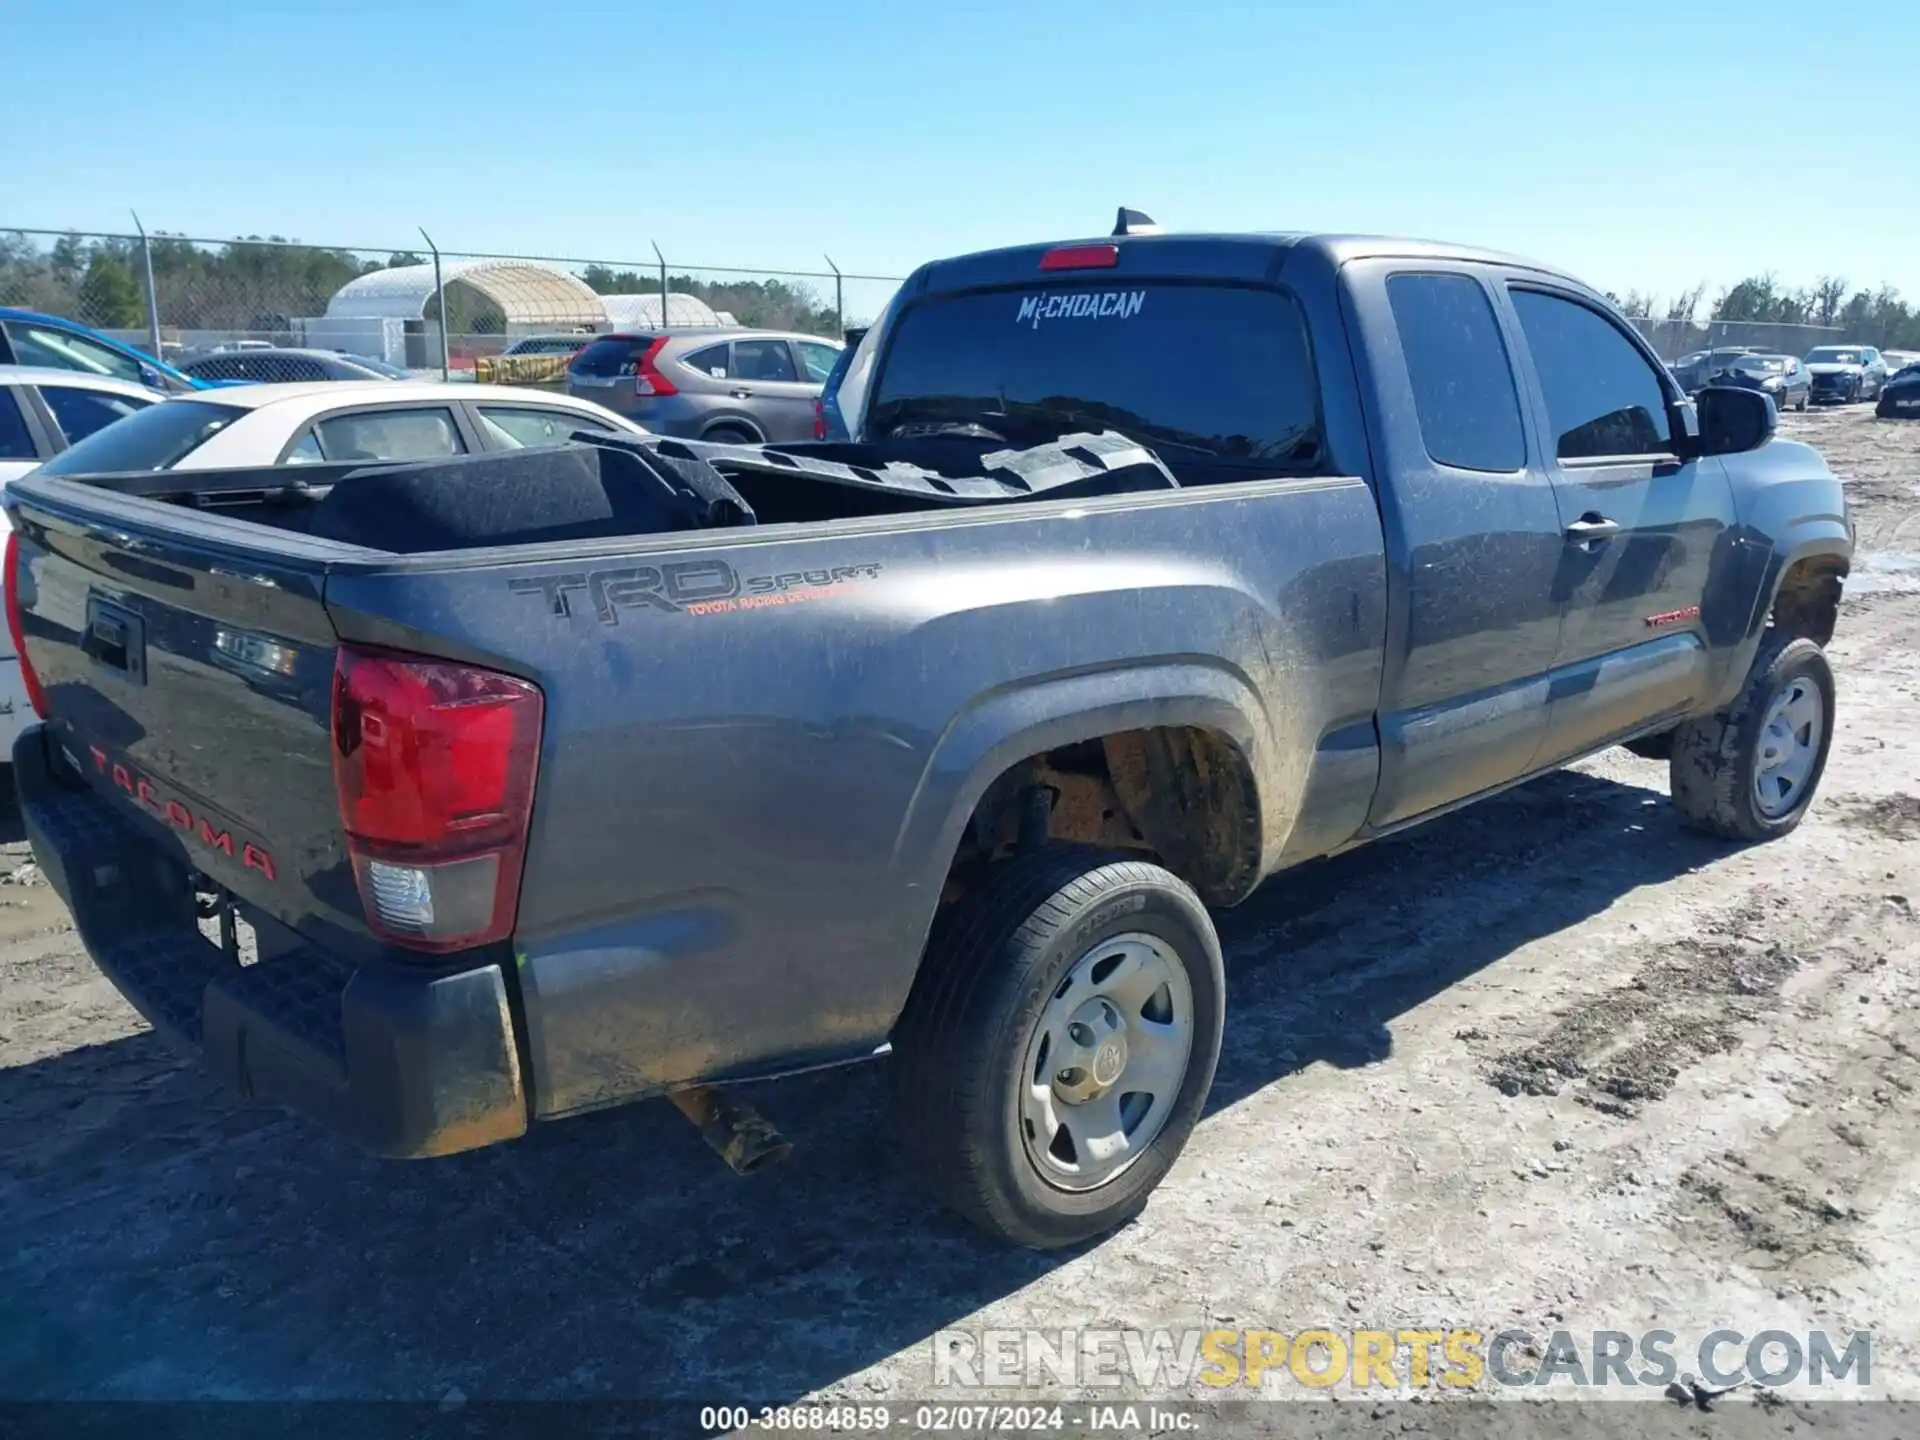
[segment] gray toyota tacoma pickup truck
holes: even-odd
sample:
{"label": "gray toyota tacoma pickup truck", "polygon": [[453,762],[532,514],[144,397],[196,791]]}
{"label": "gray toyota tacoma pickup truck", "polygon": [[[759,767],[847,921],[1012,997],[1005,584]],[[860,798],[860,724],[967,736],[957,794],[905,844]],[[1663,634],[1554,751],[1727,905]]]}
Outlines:
{"label": "gray toyota tacoma pickup truck", "polygon": [[[403,465],[98,474],[86,442],[8,490],[7,614],[40,719],[13,752],[31,846],[99,966],[142,1013],[245,1095],[298,1109],[386,1155],[431,1156],[512,1139],[539,1122],[661,1093],[750,1148],[724,1085],[891,1052],[906,1144],[943,1198],[991,1232],[1034,1247],[1075,1243],[1137,1213],[1195,1128],[1213,1077],[1224,1024],[1222,955],[1210,917],[1285,867],[1371,841],[1614,744],[1669,757],[1678,821],[1743,842],[1791,831],[1818,786],[1836,721],[1827,643],[1852,547],[1843,489],[1814,450],[1776,438],[1766,395],[1711,387],[1692,403],[1630,326],[1586,285],[1520,258],[1433,243],[1339,237],[1123,233],[972,255],[921,267],[861,343],[841,393],[851,440],[770,448],[612,439]],[[177,448],[184,404],[199,431],[222,424],[218,396],[194,396],[125,420]]]}

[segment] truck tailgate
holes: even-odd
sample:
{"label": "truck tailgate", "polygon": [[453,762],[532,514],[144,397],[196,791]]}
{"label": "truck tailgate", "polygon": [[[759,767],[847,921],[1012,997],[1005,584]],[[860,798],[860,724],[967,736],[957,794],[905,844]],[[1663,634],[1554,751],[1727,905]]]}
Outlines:
{"label": "truck tailgate", "polygon": [[27,654],[46,694],[51,736],[70,766],[135,822],[179,845],[185,861],[252,906],[338,954],[350,955],[369,941],[344,843],[332,770],[329,727],[336,638],[323,604],[324,565],[304,539],[93,490],[71,503],[14,496],[20,623]]}

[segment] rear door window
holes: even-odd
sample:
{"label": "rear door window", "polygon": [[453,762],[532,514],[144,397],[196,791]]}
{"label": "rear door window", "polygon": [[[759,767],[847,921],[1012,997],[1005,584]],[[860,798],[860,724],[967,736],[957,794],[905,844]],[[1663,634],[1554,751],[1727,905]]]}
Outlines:
{"label": "rear door window", "polygon": [[1470,276],[1458,274],[1402,274],[1388,279],[1387,291],[1413,391],[1422,436],[1429,456],[1440,464],[1477,471],[1510,472],[1525,467],[1526,453],[1519,402],[1508,357],[1492,305],[1482,286]]}
{"label": "rear door window", "polygon": [[519,408],[483,405],[476,408],[492,442],[501,448],[525,448],[557,445],[567,442],[575,432],[584,430],[599,433],[610,433],[611,427],[590,417],[556,409]]}
{"label": "rear door window", "polygon": [[443,458],[466,451],[450,409],[436,408],[415,409],[378,409],[337,415],[318,421],[314,427],[327,459],[377,461]]}
{"label": "rear door window", "polygon": [[682,363],[699,373],[713,378],[724,379],[729,377],[731,366],[728,344],[720,344],[703,348],[685,356]]}
{"label": "rear door window", "polygon": [[985,435],[1026,446],[1075,432],[1114,430],[1154,449],[1187,484],[1317,470],[1322,451],[1317,389],[1303,317],[1295,300],[1281,292],[1247,287],[1157,281],[1115,287],[1063,285],[942,296],[915,304],[903,312],[887,345],[861,428],[870,438],[942,432]]}
{"label": "rear door window", "polygon": [[0,385],[0,461],[36,460],[37,453],[33,437],[28,428],[14,389]]}
{"label": "rear door window", "polygon": [[1558,457],[1563,460],[1671,452],[1672,443],[1665,391],[1652,365],[1613,323],[1588,306],[1561,296],[1515,288],[1511,294],[1542,390]]}
{"label": "rear door window", "polygon": [[798,378],[792,355],[784,340],[742,340],[732,343],[732,378],[744,381],[775,382],[795,382]]}
{"label": "rear door window", "polygon": [[143,410],[152,402],[110,392],[63,385],[42,385],[40,394],[69,443],[77,443],[118,420]]}

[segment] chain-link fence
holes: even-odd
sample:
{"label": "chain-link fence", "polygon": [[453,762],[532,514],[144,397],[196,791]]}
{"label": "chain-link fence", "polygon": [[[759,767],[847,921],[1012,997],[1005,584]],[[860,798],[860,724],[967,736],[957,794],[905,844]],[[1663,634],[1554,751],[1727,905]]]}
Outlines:
{"label": "chain-link fence", "polygon": [[[209,379],[338,379],[356,363],[374,374],[397,370],[538,384],[562,384],[568,357],[595,334],[670,326],[737,325],[835,337],[876,317],[898,285],[899,278],[842,272],[829,258],[815,270],[747,269],[682,264],[656,250],[634,259],[599,259],[436,250],[430,240],[416,247],[319,246],[272,237],[213,241],[166,234],[100,234],[0,229],[0,304],[74,319]],[[1797,355],[1847,336],[1836,326],[1640,318],[1633,321],[1668,362],[1714,348],[1745,347]]]}
{"label": "chain-link fence", "polygon": [[829,258],[818,271],[690,266],[661,255],[623,260],[439,251],[430,242],[414,248],[316,245],[270,237],[216,241],[165,234],[106,234],[0,229],[0,304],[73,319],[208,379],[340,379],[354,364],[378,374],[395,370],[549,384],[563,380],[566,358],[595,334],[669,326],[736,325],[838,337],[877,315],[899,283],[899,278],[842,272]]}
{"label": "chain-link fence", "polygon": [[1817,345],[1839,343],[1846,338],[1842,327],[1746,321],[1695,321],[1631,317],[1633,322],[1665,361],[1672,363],[1700,351],[1739,348],[1801,357]]}

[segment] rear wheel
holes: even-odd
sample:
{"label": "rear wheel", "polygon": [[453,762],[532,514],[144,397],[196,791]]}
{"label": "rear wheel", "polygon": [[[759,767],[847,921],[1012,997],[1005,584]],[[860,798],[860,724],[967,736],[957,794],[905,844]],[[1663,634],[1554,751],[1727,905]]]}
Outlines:
{"label": "rear wheel", "polygon": [[1057,845],[1009,861],[944,917],[894,1036],[898,1119],[905,1142],[945,1201],[983,1229],[1021,1245],[1049,1249],[1092,1238],[1136,1216],[1189,1139],[1211,1086],[1221,1042],[1225,986],[1217,937],[1203,906],[1188,885],[1156,865],[1123,855]]}
{"label": "rear wheel", "polygon": [[701,439],[718,444],[747,445],[760,443],[758,438],[741,427],[729,425],[715,426],[703,434]]}
{"label": "rear wheel", "polygon": [[1684,824],[1729,839],[1760,841],[1787,834],[1800,824],[1822,777],[1833,735],[1834,685],[1830,666],[1821,648],[1809,638],[1769,638],[1763,641],[1744,689],[1726,711],[1683,724],[1676,732],[1670,770],[1672,796]]}

